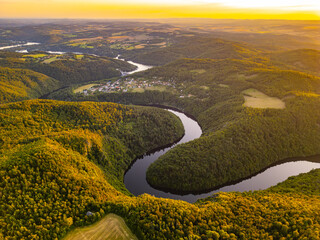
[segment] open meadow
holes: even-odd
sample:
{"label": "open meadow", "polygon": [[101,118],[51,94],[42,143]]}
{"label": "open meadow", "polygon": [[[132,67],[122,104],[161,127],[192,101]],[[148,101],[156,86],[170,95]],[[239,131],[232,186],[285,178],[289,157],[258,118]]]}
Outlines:
{"label": "open meadow", "polygon": [[127,226],[122,218],[114,214],[109,214],[98,222],[90,226],[81,228],[77,228],[69,233],[64,239],[65,240],[122,240],[137,240],[136,236],[135,236]]}
{"label": "open meadow", "polygon": [[245,101],[244,106],[248,107],[257,108],[267,108],[284,109],[285,107],[285,103],[281,100],[280,99],[275,97],[271,97],[255,89],[248,89],[242,92],[244,95]]}

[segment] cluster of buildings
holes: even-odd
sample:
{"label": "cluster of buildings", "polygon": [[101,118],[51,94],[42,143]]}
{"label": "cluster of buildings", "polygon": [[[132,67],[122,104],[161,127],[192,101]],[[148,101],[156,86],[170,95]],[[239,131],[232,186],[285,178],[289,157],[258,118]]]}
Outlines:
{"label": "cluster of buildings", "polygon": [[92,93],[97,91],[102,92],[108,93],[113,92],[127,92],[131,89],[147,89],[151,87],[160,86],[166,86],[175,88],[173,81],[166,81],[168,82],[158,80],[157,78],[152,79],[154,80],[135,79],[131,77],[129,77],[122,79],[117,79],[119,80],[113,82],[109,81],[102,85],[92,87],[83,91],[84,94],[87,95],[91,92]]}

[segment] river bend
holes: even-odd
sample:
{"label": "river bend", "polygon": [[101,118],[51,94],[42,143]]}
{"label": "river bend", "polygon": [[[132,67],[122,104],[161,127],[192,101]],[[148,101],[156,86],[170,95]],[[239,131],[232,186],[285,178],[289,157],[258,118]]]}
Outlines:
{"label": "river bend", "polygon": [[289,177],[308,172],[313,169],[320,168],[320,163],[305,160],[303,159],[286,162],[272,166],[252,177],[241,181],[235,184],[231,184],[205,193],[180,195],[158,190],[149,185],[146,179],[146,172],[149,166],[162,155],[178,144],[185,143],[200,137],[202,133],[202,131],[199,125],[196,121],[182,113],[172,110],[168,110],[180,118],[185,129],[185,135],[179,142],[163,149],[154,152],[150,154],[145,154],[136,160],[127,171],[124,177],[124,182],[127,189],[136,196],[146,193],[159,197],[183,200],[192,203],[201,198],[205,198],[221,191],[225,192],[236,191],[242,192],[246,191],[263,190],[275,185],[285,180]]}

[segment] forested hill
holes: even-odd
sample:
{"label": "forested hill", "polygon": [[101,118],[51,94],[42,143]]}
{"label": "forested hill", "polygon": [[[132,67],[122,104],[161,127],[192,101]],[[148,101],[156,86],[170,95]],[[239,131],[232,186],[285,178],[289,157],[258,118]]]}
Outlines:
{"label": "forested hill", "polygon": [[34,98],[37,98],[45,94],[49,93],[53,90],[59,88],[60,84],[59,81],[40,73],[27,69],[10,68],[6,67],[0,67],[0,103],[12,102],[17,101]]}
{"label": "forested hill", "polygon": [[[73,103],[43,100],[33,100],[0,105],[0,189],[1,193],[0,204],[0,237],[6,239],[62,239],[69,230],[97,221],[107,213],[112,212],[122,216],[135,234],[142,240],[157,239],[262,239],[300,238],[313,239],[319,238],[319,196],[312,194],[306,195],[299,192],[299,187],[294,193],[285,191],[288,187],[283,186],[281,190],[251,192],[245,193],[223,193],[194,204],[167,199],[157,198],[145,194],[138,197],[130,196],[123,187],[122,177],[124,171],[137,154],[180,137],[182,133],[182,126],[179,120],[172,114],[163,110],[143,107],[131,107],[109,103]],[[308,183],[307,179],[291,179],[291,183]],[[93,216],[86,216],[89,210]]]}
{"label": "forested hill", "polygon": [[[225,59],[220,60],[210,59],[181,59],[164,66],[151,69],[144,73],[138,73],[137,76],[149,78],[156,77],[165,81],[171,80],[176,83],[179,96],[175,98],[164,95],[156,101],[165,101],[174,106],[181,108],[197,117],[204,131],[203,137],[188,143],[178,146],[171,150],[150,166],[147,173],[147,179],[154,187],[188,192],[213,189],[214,187],[246,177],[280,160],[291,157],[319,154],[320,136],[319,122],[320,116],[319,108],[320,78],[306,73],[273,66],[270,61],[259,63],[247,60]],[[270,100],[275,100],[283,105],[279,108],[271,106],[267,108],[258,107]],[[253,101],[260,103],[253,107],[247,107],[245,103],[248,98]],[[257,91],[266,95],[262,98],[248,94],[246,92]]]}
{"label": "forested hill", "polygon": [[[272,96],[283,97],[288,94],[301,91],[306,92],[320,93],[320,77],[300,71],[274,66],[271,61],[266,60],[260,63],[248,60],[230,59],[180,59],[164,66],[156,67],[140,73],[135,74],[138,77],[151,78],[155,77],[166,81],[171,80],[179,85],[183,85],[183,91],[201,98],[205,99],[205,102],[210,100],[205,96],[213,96],[212,92],[228,91],[232,94],[239,93],[243,90],[253,87],[258,89]],[[211,88],[204,90],[203,86],[207,86]],[[217,97],[221,96],[218,93]]]}
{"label": "forested hill", "polygon": [[[314,75],[280,66],[273,66],[271,61],[266,59],[262,62],[257,62],[246,59],[180,59],[167,65],[153,68],[145,72],[135,74],[133,78],[151,82],[155,80],[167,83],[173,83],[174,87],[168,87],[163,91],[152,91],[147,89],[140,93],[135,92],[117,93],[103,93],[86,96],[79,94],[63,94],[54,96],[75,100],[111,101],[136,104],[160,104],[176,107],[196,117],[204,131],[203,137],[189,143],[178,146],[168,152],[153,164],[148,171],[147,176],[149,183],[156,187],[170,189],[174,191],[193,191],[208,190],[223,184],[247,177],[276,162],[285,158],[318,154],[320,141],[319,116],[320,77]],[[251,101],[257,104],[252,107],[247,101]],[[272,103],[264,108],[263,103]]]}
{"label": "forested hill", "polygon": [[195,37],[193,38],[187,38],[187,39],[174,44],[168,47],[162,48],[148,52],[144,52],[141,54],[137,54],[134,56],[127,55],[134,61],[142,63],[149,65],[163,65],[178,59],[185,58],[201,58],[220,59],[224,59],[228,58],[233,59],[244,59],[257,57],[261,53],[252,47],[247,45],[243,43],[239,43],[231,41],[209,37]]}
{"label": "forested hill", "polygon": [[65,54],[59,55],[53,54],[49,54],[45,52],[33,52],[26,54],[6,52],[1,51],[0,54],[0,66],[15,68],[24,68],[33,70],[47,75],[61,81],[61,86],[66,86],[79,83],[86,82],[114,77],[121,76],[121,71],[130,71],[135,69],[135,66],[120,60],[104,57],[80,54]]}
{"label": "forested hill", "polygon": [[270,55],[271,60],[289,65],[298,70],[306,71],[311,73],[314,74],[320,75],[320,52],[319,50],[309,49],[300,49],[296,50],[293,50],[289,51],[279,52],[271,54]]}
{"label": "forested hill", "polygon": [[[43,100],[30,100],[16,103],[2,104],[0,108],[0,188],[1,195],[0,204],[0,237],[11,239],[15,237],[29,239],[34,237],[42,239],[53,239],[63,236],[71,226],[80,225],[93,221],[97,217],[89,218],[85,217],[86,211],[96,211],[98,205],[120,198],[119,204],[124,193],[128,194],[123,184],[123,178],[124,172],[128,167],[135,157],[160,146],[168,144],[177,140],[183,135],[183,127],[180,120],[174,115],[164,110],[144,107],[131,107],[110,103],[72,103]],[[104,215],[102,209],[98,216]]]}
{"label": "forested hill", "polygon": [[135,67],[123,61],[109,58],[86,55],[67,54],[59,55],[50,54],[43,52],[36,52],[25,54],[0,51],[0,65],[1,69],[0,90],[1,92],[0,103],[28,99],[37,98],[52,91],[65,86],[104,79],[121,76],[121,71],[129,71],[134,69]]}
{"label": "forested hill", "polygon": [[320,169],[315,169],[307,173],[301,174],[297,176],[290,177],[285,181],[278,184],[268,189],[268,191],[274,192],[291,193],[298,192],[311,195],[315,194],[316,195],[320,195],[320,188],[319,184],[320,178]]}

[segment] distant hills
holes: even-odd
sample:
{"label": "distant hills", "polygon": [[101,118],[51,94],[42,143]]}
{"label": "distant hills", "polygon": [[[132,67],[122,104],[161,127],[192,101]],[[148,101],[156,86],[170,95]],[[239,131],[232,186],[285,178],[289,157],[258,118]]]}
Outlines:
{"label": "distant hills", "polygon": [[1,71],[0,88],[1,93],[0,103],[36,98],[40,97],[62,87],[68,86],[72,84],[77,84],[109,78],[122,76],[120,71],[130,71],[136,68],[134,66],[122,61],[110,58],[87,55],[66,54],[60,55],[49,54],[45,52],[36,52],[25,54],[0,51],[0,73]]}
{"label": "distant hills", "polygon": [[183,58],[197,58],[224,59],[228,58],[233,59],[237,59],[252,58],[256,57],[259,53],[259,51],[245,44],[234,42],[216,38],[202,37],[194,37],[174,44],[168,47],[162,48],[152,51],[140,54],[130,57],[134,61],[135,61],[150,65],[161,65]]}
{"label": "distant hills", "polygon": [[298,70],[306,71],[315,74],[320,75],[320,52],[319,50],[309,49],[298,49],[296,50],[287,51],[276,53],[270,54],[270,56],[271,60],[282,63],[286,64]]}

